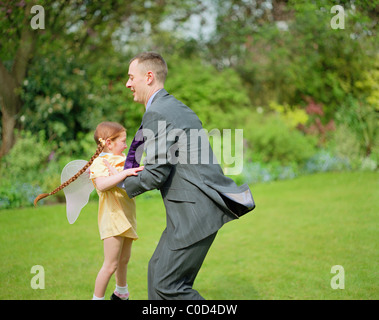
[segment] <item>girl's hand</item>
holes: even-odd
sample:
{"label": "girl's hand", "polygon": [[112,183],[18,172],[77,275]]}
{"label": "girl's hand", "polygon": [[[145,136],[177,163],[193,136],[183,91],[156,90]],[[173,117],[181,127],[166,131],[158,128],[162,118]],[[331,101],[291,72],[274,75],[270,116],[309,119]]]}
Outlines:
{"label": "girl's hand", "polygon": [[[144,168],[143,166],[141,167],[124,170],[120,172],[119,172],[115,169],[116,173],[111,173],[111,172],[115,172],[111,169],[111,167],[108,162],[107,168],[108,166],[111,175],[109,176],[103,176],[96,178],[95,179],[95,183],[98,190],[103,192],[108,190],[114,187],[128,176],[137,175],[137,173],[143,170]],[[104,160],[104,164],[105,162],[107,160]],[[109,168],[108,165],[110,166]]]}
{"label": "girl's hand", "polygon": [[112,175],[116,175],[118,173],[117,169],[110,165],[110,163],[105,159],[103,159],[103,163],[105,164],[109,171],[109,175],[111,176]]}
{"label": "girl's hand", "polygon": [[127,178],[129,176],[137,176],[138,174],[138,172],[142,171],[144,168],[144,166],[141,166],[137,168],[133,168],[124,170],[126,174]]}

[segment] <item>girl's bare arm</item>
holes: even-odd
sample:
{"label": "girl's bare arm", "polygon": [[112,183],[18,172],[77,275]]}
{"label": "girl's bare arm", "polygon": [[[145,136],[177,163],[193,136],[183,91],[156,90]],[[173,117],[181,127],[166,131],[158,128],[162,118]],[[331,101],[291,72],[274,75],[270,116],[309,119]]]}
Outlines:
{"label": "girl's bare arm", "polygon": [[110,175],[111,176],[105,177],[99,177],[95,179],[95,183],[98,190],[101,191],[106,191],[114,187],[120,182],[126,178],[126,177],[134,175],[138,175],[138,172],[143,170],[144,169],[143,165],[142,167],[135,168],[124,170],[120,172],[119,173],[116,169],[112,170],[109,167]]}

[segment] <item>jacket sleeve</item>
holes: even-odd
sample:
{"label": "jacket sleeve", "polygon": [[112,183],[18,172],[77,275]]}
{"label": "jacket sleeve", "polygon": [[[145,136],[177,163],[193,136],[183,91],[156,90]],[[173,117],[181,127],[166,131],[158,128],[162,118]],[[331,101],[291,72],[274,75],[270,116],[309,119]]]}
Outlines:
{"label": "jacket sleeve", "polygon": [[155,189],[159,189],[161,185],[165,183],[171,171],[172,167],[168,160],[167,153],[174,141],[167,141],[167,133],[172,129],[172,125],[166,121],[162,115],[156,112],[150,112],[146,112],[143,118],[143,134],[145,138],[144,148],[146,153],[146,157],[144,161],[144,170],[138,173],[138,176],[132,176],[128,177],[118,185],[120,187],[124,189],[130,198],[132,198],[147,191]]}

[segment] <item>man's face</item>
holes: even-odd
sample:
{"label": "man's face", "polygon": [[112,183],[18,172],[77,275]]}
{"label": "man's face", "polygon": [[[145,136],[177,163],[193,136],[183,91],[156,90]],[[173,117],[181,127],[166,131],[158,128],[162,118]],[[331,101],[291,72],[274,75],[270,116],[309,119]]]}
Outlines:
{"label": "man's face", "polygon": [[129,78],[125,86],[130,89],[133,93],[134,101],[140,103],[141,103],[146,105],[147,101],[147,96],[149,88],[147,83],[148,79],[147,75],[145,73],[142,69],[137,60],[135,60],[130,64],[128,74]]}

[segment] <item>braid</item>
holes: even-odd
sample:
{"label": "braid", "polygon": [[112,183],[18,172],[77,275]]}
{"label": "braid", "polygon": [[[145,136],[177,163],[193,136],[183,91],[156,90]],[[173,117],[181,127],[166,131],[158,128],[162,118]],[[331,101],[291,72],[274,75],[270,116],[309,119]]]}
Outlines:
{"label": "braid", "polygon": [[76,173],[75,175],[65,182],[61,184],[58,188],[49,193],[44,193],[37,196],[34,201],[34,205],[36,206],[38,201],[51,195],[55,194],[61,190],[66,187],[71,183],[75,181],[78,177],[84,173],[87,169],[100,154],[103,150],[105,146],[105,145],[104,141],[99,141],[97,149],[95,153],[83,168]]}

